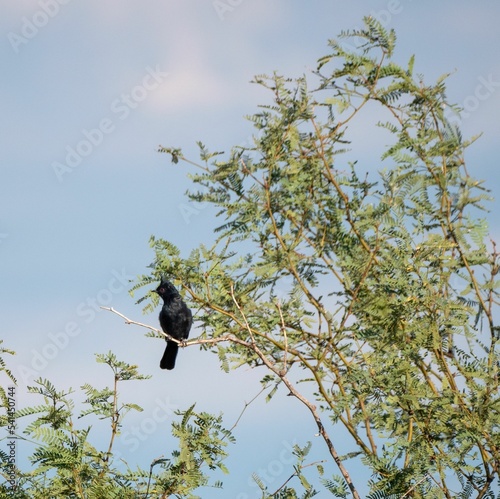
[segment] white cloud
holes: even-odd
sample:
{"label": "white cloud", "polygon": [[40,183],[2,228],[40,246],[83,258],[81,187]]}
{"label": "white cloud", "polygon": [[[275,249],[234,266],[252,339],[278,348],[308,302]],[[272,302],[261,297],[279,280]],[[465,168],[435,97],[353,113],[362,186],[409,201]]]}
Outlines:
{"label": "white cloud", "polygon": [[226,82],[221,77],[221,75],[200,64],[195,64],[191,63],[169,70],[169,76],[166,80],[151,96],[147,103],[160,113],[168,111],[204,106],[209,107],[219,105],[225,101],[228,95],[232,93]]}

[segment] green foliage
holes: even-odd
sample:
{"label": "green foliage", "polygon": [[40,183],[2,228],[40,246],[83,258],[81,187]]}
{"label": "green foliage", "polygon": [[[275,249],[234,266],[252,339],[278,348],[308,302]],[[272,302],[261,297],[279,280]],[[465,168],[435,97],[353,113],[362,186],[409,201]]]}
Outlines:
{"label": "green foliage", "polygon": [[[143,411],[137,404],[120,402],[118,395],[118,385],[125,381],[138,381],[150,378],[139,373],[137,367],[118,360],[111,352],[104,355],[96,355],[97,362],[108,366],[113,371],[113,388],[97,389],[87,383],[81,387],[87,398],[83,404],[89,407],[82,410],[78,418],[89,418],[108,421],[110,430],[109,442],[106,449],[95,447],[89,439],[93,425],[78,427],[74,418],[75,408],[71,395],[73,390],[59,391],[49,380],[37,379],[34,386],[28,388],[30,393],[43,398],[44,403],[17,410],[15,414],[19,427],[26,418],[23,433],[17,437],[35,446],[30,458],[32,467],[28,472],[16,471],[16,488],[4,484],[0,486],[0,496],[18,499],[72,498],[80,499],[168,497],[172,496],[194,498],[193,492],[202,485],[221,487],[221,482],[212,483],[202,468],[226,470],[223,461],[226,456],[224,449],[228,442],[235,442],[232,434],[222,426],[222,418],[205,413],[194,413],[194,405],[186,411],[175,412],[182,420],[172,424],[172,435],[179,440],[179,450],[173,450],[171,458],[153,459],[149,474],[143,469],[122,471],[113,453],[114,441],[118,439],[125,415],[131,410]],[[7,456],[2,452],[1,473],[6,479]],[[153,468],[159,464],[158,470],[153,473]]]}
{"label": "green foliage", "polygon": [[[296,459],[296,463],[293,467],[294,470],[292,474],[279,488],[272,492],[269,489],[265,484],[264,480],[256,473],[253,474],[253,479],[260,489],[262,493],[262,499],[299,499],[296,491],[287,485],[292,479],[298,479],[304,490],[304,494],[300,496],[301,499],[307,499],[316,496],[318,493],[308,481],[304,473],[305,468],[313,466],[305,464],[305,460],[311,448],[311,442],[309,442],[302,448],[295,444],[293,448],[293,454]],[[321,464],[317,464],[318,471],[322,474]]]}
{"label": "green foliage", "polygon": [[[225,429],[222,425],[222,416],[217,417],[204,412],[196,413],[193,405],[186,411],[176,411],[177,415],[182,416],[181,421],[172,423],[172,433],[179,441],[179,449],[173,452],[172,459],[159,461],[160,466],[164,471],[157,481],[155,486],[151,491],[152,495],[161,493],[168,497],[172,495],[179,497],[196,497],[191,493],[195,489],[209,484],[209,477],[202,472],[202,465],[206,465],[212,471],[218,469],[225,473],[229,473],[222,460],[228,455],[224,449],[229,441],[234,443],[235,440],[230,431]],[[216,482],[213,486],[220,488],[223,484]]]}
{"label": "green foliage", "polygon": [[[305,76],[294,80],[277,75],[256,77],[255,82],[270,90],[274,101],[249,118],[256,130],[253,147],[234,147],[228,154],[212,153],[200,143],[200,164],[186,158],[180,148],[160,148],[174,160],[198,166],[191,178],[198,189],[189,194],[192,200],[215,205],[220,221],[214,246],[200,246],[184,258],[172,242],[151,238],[155,258],[153,274],[139,280],[136,289],[165,273],[179,279],[186,297],[196,309],[204,347],[216,352],[224,367],[263,366],[276,383],[282,383],[308,407],[342,476],[322,482],[336,497],[359,496],[348,470],[353,456],[359,456],[369,475],[370,497],[447,497],[457,494],[491,497],[500,471],[498,326],[493,315],[498,302],[499,257],[494,243],[489,242],[487,223],[478,216],[490,198],[482,182],[468,174],[464,153],[473,141],[464,140],[458,127],[447,120],[443,110],[457,108],[446,99],[445,75],[430,85],[414,75],[415,57],[402,67],[392,60],[397,37],[370,17],[362,30],[342,33],[340,39],[330,41],[331,53],[318,60],[317,87],[310,91]],[[382,155],[378,175],[344,159],[347,143],[353,151],[348,126],[374,108],[390,143]],[[327,432],[341,424],[353,440],[340,459]],[[296,387],[308,385],[316,400],[308,401]]]}
{"label": "green foliage", "polygon": [[[0,373],[4,373],[8,380],[15,386],[16,380],[12,373],[7,366],[4,360],[2,355],[5,354],[14,355],[14,352],[1,346],[4,340],[0,339]],[[2,385],[0,385],[0,398],[3,407],[8,407],[8,403],[6,391]],[[4,419],[0,419],[4,425],[5,423]],[[3,418],[1,415],[0,418]]]}

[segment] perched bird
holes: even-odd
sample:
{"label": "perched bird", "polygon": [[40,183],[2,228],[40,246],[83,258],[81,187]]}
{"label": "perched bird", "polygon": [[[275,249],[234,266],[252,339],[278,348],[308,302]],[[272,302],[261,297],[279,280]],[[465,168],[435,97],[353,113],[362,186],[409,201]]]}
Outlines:
{"label": "perched bird", "polygon": [[[164,303],[159,315],[159,319],[162,330],[170,336],[181,341],[188,339],[190,329],[192,324],[192,314],[190,310],[182,299],[176,288],[168,280],[163,280],[155,291],[163,300]],[[160,368],[170,370],[175,367],[175,362],[179,346],[176,342],[166,339],[167,343],[163,356],[160,362]]]}

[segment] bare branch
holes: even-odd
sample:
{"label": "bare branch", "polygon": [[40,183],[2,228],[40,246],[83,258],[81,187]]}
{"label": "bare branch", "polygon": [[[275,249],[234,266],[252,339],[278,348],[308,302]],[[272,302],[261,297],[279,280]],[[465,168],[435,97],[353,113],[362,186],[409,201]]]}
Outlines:
{"label": "bare branch", "polygon": [[275,492],[271,494],[273,497],[279,493],[286,485],[290,480],[299,475],[299,470],[300,470],[326,462],[325,460],[320,460],[322,461],[317,461],[306,465],[300,466],[299,469],[292,474]]}
{"label": "bare branch", "polygon": [[[414,489],[428,478],[430,477],[433,478],[428,474],[427,474],[424,476],[409,489],[408,490],[404,495],[399,498],[402,499],[408,496]],[[438,485],[439,487],[439,484]]]}
{"label": "bare branch", "polygon": [[249,402],[245,402],[244,406],[238,417],[233,425],[233,426],[228,430],[232,432],[233,430],[238,424],[242,417],[244,413],[251,404],[267,389],[269,385],[265,385]]}
{"label": "bare branch", "polygon": [[276,304],[277,307],[280,315],[281,325],[281,330],[283,334],[284,338],[284,352],[283,361],[284,365],[283,369],[285,374],[287,371],[287,361],[288,345],[288,341],[284,319],[281,307],[279,300],[278,300]]}
{"label": "bare branch", "polygon": [[123,318],[126,324],[137,325],[158,333],[162,335],[170,341],[172,341],[184,347],[203,344],[207,344],[209,345],[227,341],[231,341],[245,346],[250,347],[250,344],[232,335],[227,335],[215,338],[206,339],[196,338],[186,341],[176,339],[159,329],[143,323],[130,319],[113,308],[101,306],[100,308],[113,313]]}

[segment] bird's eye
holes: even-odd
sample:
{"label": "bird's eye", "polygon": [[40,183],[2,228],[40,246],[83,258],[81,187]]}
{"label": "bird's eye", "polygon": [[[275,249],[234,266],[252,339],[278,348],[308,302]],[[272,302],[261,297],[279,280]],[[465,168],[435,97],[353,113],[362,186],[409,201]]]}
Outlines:
{"label": "bird's eye", "polygon": [[164,293],[165,292],[165,288],[159,288],[159,293]]}

